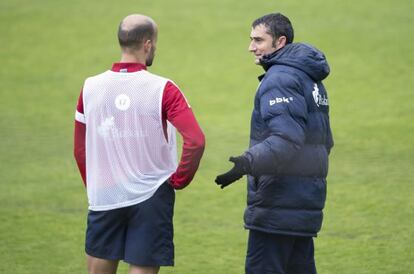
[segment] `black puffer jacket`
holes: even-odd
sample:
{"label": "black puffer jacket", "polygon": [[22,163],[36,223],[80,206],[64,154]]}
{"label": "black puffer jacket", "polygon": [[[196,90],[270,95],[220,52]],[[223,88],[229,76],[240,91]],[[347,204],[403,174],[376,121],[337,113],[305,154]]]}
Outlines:
{"label": "black puffer jacket", "polygon": [[326,196],[326,179],[328,171],[328,156],[333,144],[329,118],[329,108],[327,94],[321,81],[327,77],[330,70],[324,55],[320,51],[309,45],[300,43],[293,43],[286,46],[274,53],[263,58],[262,65],[267,72],[259,78],[261,82],[256,94],[251,121],[250,148],[245,154],[250,162],[252,171],[248,178],[248,191],[247,208],[245,212],[245,228],[272,233],[307,236],[315,236],[321,227]]}

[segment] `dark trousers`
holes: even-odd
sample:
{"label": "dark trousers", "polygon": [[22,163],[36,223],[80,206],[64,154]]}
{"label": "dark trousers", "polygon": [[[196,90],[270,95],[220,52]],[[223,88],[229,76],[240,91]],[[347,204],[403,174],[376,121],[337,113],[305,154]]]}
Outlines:
{"label": "dark trousers", "polygon": [[276,234],[265,233],[260,231],[250,230],[249,235],[248,246],[245,269],[247,274],[317,274],[314,258],[314,246],[312,237],[304,237]]}

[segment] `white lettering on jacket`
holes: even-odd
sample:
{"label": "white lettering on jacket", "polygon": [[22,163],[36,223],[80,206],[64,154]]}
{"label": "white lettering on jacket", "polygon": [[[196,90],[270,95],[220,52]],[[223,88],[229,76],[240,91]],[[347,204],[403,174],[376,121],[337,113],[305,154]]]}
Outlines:
{"label": "white lettering on jacket", "polygon": [[316,83],[314,83],[314,90],[312,92],[313,97],[315,102],[318,107],[321,105],[328,106],[328,98],[327,98],[319,93],[319,89]]}
{"label": "white lettering on jacket", "polygon": [[274,104],[285,103],[291,103],[289,102],[293,101],[293,97],[276,97],[276,98],[269,101],[270,106],[273,106]]}

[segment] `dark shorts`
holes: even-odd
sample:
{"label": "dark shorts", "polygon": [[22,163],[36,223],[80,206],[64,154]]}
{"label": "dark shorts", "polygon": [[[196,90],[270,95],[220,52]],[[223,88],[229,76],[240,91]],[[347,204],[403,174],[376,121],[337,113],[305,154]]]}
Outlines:
{"label": "dark shorts", "polygon": [[174,265],[173,222],[173,213],[175,198],[175,193],[172,187],[167,183],[163,183],[151,198],[141,203],[132,206],[106,211],[89,211],[87,225],[85,248],[87,254],[99,258],[111,260],[123,260],[128,263],[139,266],[170,266]]}
{"label": "dark shorts", "polygon": [[275,234],[271,234],[253,230],[250,230],[249,234],[248,247],[246,259],[246,274],[316,274],[316,270],[314,258],[314,246],[312,237],[304,237]]}

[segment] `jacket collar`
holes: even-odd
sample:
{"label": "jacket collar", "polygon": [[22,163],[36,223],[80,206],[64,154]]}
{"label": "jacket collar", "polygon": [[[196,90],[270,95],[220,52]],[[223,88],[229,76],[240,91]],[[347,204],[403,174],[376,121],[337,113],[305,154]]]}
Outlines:
{"label": "jacket collar", "polygon": [[286,46],[283,47],[275,51],[274,52],[267,55],[262,56],[264,57],[260,60],[260,63],[265,71],[266,71],[273,65],[275,60],[276,60],[276,56],[284,50]]}

